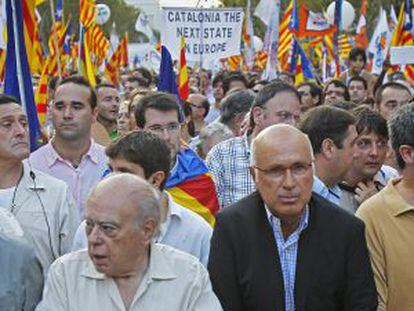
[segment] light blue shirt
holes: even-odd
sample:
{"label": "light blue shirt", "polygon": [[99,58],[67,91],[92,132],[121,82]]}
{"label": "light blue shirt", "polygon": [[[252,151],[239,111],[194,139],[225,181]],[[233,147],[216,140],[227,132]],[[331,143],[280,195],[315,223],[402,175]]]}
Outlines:
{"label": "light blue shirt", "polygon": [[284,283],[285,297],[285,311],[295,311],[295,301],[294,292],[297,257],[298,243],[301,232],[308,226],[309,212],[308,206],[306,206],[301,217],[298,227],[286,240],[284,239],[281,227],[281,221],[271,213],[266,206],[266,211],[268,220],[272,228],[274,237],[276,241]]}
{"label": "light blue shirt", "polygon": [[328,187],[316,176],[314,176],[313,183],[313,191],[329,201],[337,205],[338,206],[340,205],[341,195],[342,195],[342,191],[338,185],[336,185],[332,187]]}

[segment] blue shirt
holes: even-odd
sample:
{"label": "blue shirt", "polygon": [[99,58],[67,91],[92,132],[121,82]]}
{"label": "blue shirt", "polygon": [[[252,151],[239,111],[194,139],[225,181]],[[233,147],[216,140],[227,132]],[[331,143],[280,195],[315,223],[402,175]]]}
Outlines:
{"label": "blue shirt", "polygon": [[285,240],[281,228],[281,221],[271,213],[267,207],[266,208],[267,217],[272,228],[274,237],[276,242],[283,276],[285,295],[285,311],[295,311],[295,300],[294,296],[295,280],[297,258],[298,242],[302,231],[308,226],[309,212],[308,206],[306,206],[303,212],[297,229]]}
{"label": "blue shirt", "polygon": [[340,205],[341,195],[342,195],[342,191],[338,185],[336,185],[332,187],[328,187],[316,176],[314,176],[313,185],[313,191],[329,201],[337,205],[338,206]]}

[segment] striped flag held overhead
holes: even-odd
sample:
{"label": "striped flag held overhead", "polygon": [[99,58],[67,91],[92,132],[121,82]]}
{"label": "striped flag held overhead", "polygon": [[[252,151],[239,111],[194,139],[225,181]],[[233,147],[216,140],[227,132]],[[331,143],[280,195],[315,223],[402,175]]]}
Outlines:
{"label": "striped flag held overhead", "polygon": [[93,25],[95,22],[97,14],[96,3],[95,5],[95,0],[80,0],[80,20],[83,26],[83,27],[87,28]]}
{"label": "striped flag held overhead", "polygon": [[178,89],[179,95],[182,100],[186,100],[188,98],[189,94],[189,82],[187,66],[185,54],[185,43],[184,38],[182,35],[180,42],[180,57],[179,61],[178,80]]}

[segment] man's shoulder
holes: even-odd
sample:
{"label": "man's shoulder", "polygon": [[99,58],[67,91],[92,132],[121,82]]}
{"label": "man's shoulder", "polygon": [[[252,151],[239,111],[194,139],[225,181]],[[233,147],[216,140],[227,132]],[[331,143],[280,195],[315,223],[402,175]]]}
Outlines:
{"label": "man's shoulder", "polygon": [[228,207],[224,208],[220,210],[216,217],[217,217],[223,221],[227,221],[228,220],[233,223],[236,223],[235,219],[241,220],[244,219],[247,221],[253,220],[251,216],[256,215],[261,212],[261,208],[264,208],[263,202],[259,192],[254,190],[254,192],[245,197],[233,204]]}
{"label": "man's shoulder", "polygon": [[384,215],[390,213],[390,207],[388,203],[387,204],[387,199],[391,199],[391,193],[393,190],[391,185],[387,184],[383,189],[362,203],[356,213],[356,215],[366,221],[366,218],[379,218],[384,217]]}
{"label": "man's shoulder", "polygon": [[171,270],[180,275],[185,277],[189,275],[197,270],[201,269],[205,270],[199,259],[192,255],[186,252],[177,249],[168,245],[158,243],[152,245],[152,251],[157,258],[156,259],[157,263],[162,265],[164,267],[168,266]]}
{"label": "man's shoulder", "polygon": [[[69,271],[72,273],[80,274],[87,266],[91,264],[91,261],[87,249],[77,251],[68,253],[56,259],[53,263],[50,268],[51,271],[58,271],[62,270]],[[75,276],[73,275],[71,278]]]}
{"label": "man's shoulder", "polygon": [[184,226],[195,228],[199,231],[206,231],[211,232],[212,230],[209,224],[199,215],[185,207],[182,206],[175,202],[173,203],[175,204],[174,208],[176,211],[182,222]]}
{"label": "man's shoulder", "polygon": [[40,187],[40,183],[46,188],[61,189],[65,190],[68,188],[67,184],[63,181],[40,170],[34,168],[30,168],[29,174],[31,179],[34,179],[39,185]]}
{"label": "man's shoulder", "polygon": [[212,155],[224,153],[227,153],[237,148],[240,149],[244,147],[245,145],[245,139],[244,135],[239,137],[233,137],[223,141],[217,144],[210,150],[209,154]]}
{"label": "man's shoulder", "polygon": [[315,224],[319,227],[330,228],[335,231],[351,227],[358,227],[363,226],[362,222],[352,214],[336,205],[318,194],[313,192],[309,203],[310,213],[310,224],[311,226]]}

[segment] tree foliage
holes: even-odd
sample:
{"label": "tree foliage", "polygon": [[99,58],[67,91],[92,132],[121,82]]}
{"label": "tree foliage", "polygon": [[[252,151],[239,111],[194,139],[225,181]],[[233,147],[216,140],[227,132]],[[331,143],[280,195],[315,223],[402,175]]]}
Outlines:
{"label": "tree foliage", "polygon": [[[129,38],[132,42],[137,40],[138,34],[134,29],[135,23],[139,13],[138,9],[125,3],[124,0],[106,0],[104,1],[97,1],[97,3],[105,3],[111,10],[111,15],[109,21],[102,27],[105,33],[108,37],[112,27],[112,23],[115,22],[118,35],[120,37],[126,32],[128,32]],[[39,14],[42,18],[39,29],[42,42],[45,47],[47,44],[47,38],[49,38],[52,22],[50,6],[49,0],[37,7]],[[70,18],[73,33],[78,34],[79,32],[79,0],[64,1],[63,0],[64,21],[67,22]],[[54,0],[55,7],[57,0]]]}

